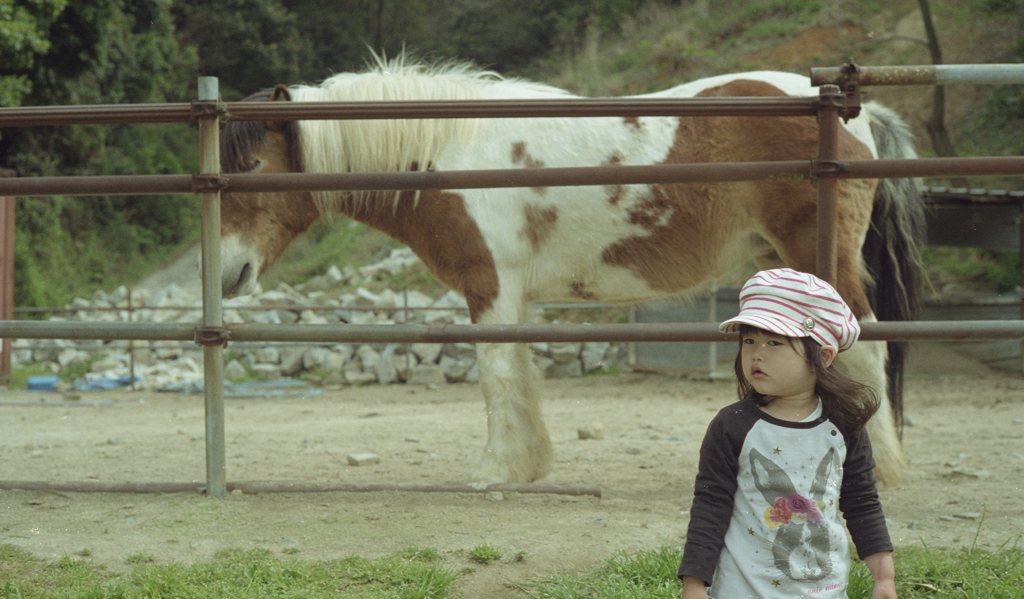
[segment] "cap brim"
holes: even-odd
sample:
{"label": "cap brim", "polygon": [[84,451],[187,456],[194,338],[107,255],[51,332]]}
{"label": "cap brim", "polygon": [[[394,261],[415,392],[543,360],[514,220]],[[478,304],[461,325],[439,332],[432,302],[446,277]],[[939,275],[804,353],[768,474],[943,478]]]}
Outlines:
{"label": "cap brim", "polygon": [[781,319],[773,318],[769,318],[754,314],[742,314],[742,313],[733,318],[722,322],[719,326],[719,330],[725,333],[729,333],[738,331],[741,325],[748,325],[777,334],[788,337],[806,337],[810,334],[803,327],[790,324]]}

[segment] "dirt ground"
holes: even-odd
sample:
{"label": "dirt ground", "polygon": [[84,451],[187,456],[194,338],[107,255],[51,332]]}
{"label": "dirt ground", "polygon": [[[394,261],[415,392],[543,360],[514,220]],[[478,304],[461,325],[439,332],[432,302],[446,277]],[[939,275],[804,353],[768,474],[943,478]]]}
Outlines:
{"label": "dirt ground", "polygon": [[[413,546],[437,548],[451,568],[464,573],[461,589],[467,597],[513,596],[522,585],[556,574],[581,571],[617,554],[681,542],[685,529],[699,442],[709,418],[734,395],[731,382],[631,373],[546,382],[544,412],[556,450],[556,466],[547,483],[600,487],[601,498],[557,495],[393,492],[234,494],[220,500],[190,493],[148,494],[0,491],[0,543],[11,543],[47,559],[71,554],[115,569],[125,567],[127,557],[145,554],[161,562],[205,559],[222,548],[265,548],[281,555],[318,560],[356,554],[371,557]],[[903,485],[881,492],[897,547],[1021,546],[1024,517],[1020,500],[1024,478],[1024,377],[1003,369],[994,369],[960,352],[950,343],[915,343],[907,385],[909,425],[904,436],[911,467]],[[397,386],[345,389],[316,396],[226,400],[228,481],[398,482],[407,483],[463,482],[484,441],[484,410],[476,385],[465,384],[433,388]],[[58,393],[0,392],[0,480],[99,481],[204,481],[205,475],[203,396],[124,392],[84,393],[75,405],[34,406],[40,399],[62,401]],[[467,551],[484,543],[500,549],[504,558],[487,566],[472,563]],[[350,467],[346,457],[359,451],[379,454],[379,464]],[[603,440],[579,440],[577,428],[603,424]]]}

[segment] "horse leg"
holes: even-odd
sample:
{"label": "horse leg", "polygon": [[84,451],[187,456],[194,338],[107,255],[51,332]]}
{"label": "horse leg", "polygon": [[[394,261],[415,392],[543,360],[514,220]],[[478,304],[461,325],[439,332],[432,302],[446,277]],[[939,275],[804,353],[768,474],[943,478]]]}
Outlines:
{"label": "horse leg", "polygon": [[483,454],[473,474],[474,480],[481,482],[531,482],[542,478],[548,474],[552,460],[552,449],[550,439],[541,415],[538,382],[539,374],[532,361],[528,344],[478,344],[478,365],[481,385],[486,401],[488,436]]}
{"label": "horse leg", "polygon": [[[879,408],[868,422],[867,429],[872,445],[876,477],[883,486],[894,486],[901,480],[905,467],[905,460],[887,390],[885,366],[886,354],[886,342],[876,341],[858,341],[848,350],[839,355],[838,360],[851,377],[871,387],[879,398]],[[875,322],[874,315],[868,315],[860,318],[860,322]]]}

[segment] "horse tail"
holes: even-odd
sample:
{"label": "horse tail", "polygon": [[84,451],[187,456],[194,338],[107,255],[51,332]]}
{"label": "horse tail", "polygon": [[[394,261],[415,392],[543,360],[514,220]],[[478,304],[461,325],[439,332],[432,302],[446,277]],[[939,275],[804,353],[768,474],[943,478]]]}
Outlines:
{"label": "horse tail", "polygon": [[[880,180],[876,193],[869,230],[863,248],[863,260],[873,280],[870,297],[873,312],[879,321],[894,320],[915,320],[921,313],[924,278],[924,270],[921,255],[926,233],[925,208],[918,180],[911,178],[886,178]],[[878,152],[878,159],[905,159],[917,157],[911,132],[902,118],[889,109],[872,101],[863,105]],[[902,433],[903,413],[903,380],[907,351],[907,342],[888,342],[886,366],[887,389],[898,430]]]}

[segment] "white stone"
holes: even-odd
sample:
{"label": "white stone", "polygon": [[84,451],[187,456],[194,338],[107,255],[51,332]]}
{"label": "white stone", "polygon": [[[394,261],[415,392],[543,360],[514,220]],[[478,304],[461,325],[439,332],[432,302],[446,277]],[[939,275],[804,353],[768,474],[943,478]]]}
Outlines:
{"label": "white stone", "polygon": [[556,363],[563,364],[577,360],[580,352],[580,345],[577,343],[553,343],[549,345],[549,355]]}
{"label": "white stone", "polygon": [[304,346],[289,345],[280,349],[280,366],[282,375],[287,376],[292,376],[302,371],[304,355],[307,350]]}
{"label": "white stone", "polygon": [[582,346],[580,356],[584,372],[590,372],[606,367],[605,356],[608,351],[611,344],[607,342],[585,342]]}
{"label": "white stone", "polygon": [[475,363],[475,361],[464,359],[459,359],[446,356],[442,356],[439,364],[448,382],[465,382],[468,373],[470,369]]}
{"label": "white stone", "polygon": [[347,461],[349,465],[358,467],[376,464],[380,464],[380,458],[377,454],[369,452],[358,452],[356,453],[352,453],[347,456]]}
{"label": "white stone", "polygon": [[407,384],[412,385],[443,385],[446,381],[443,371],[440,366],[433,364],[421,364],[413,369],[408,379]]}
{"label": "white stone", "polygon": [[475,361],[477,357],[476,345],[470,343],[459,342],[461,343],[453,343],[445,344],[443,348],[443,354],[452,358],[463,360],[468,360]]}
{"label": "white stone", "polygon": [[263,347],[256,350],[255,357],[257,363],[272,364],[280,364],[281,360],[281,356],[277,347]]}
{"label": "white stone", "polygon": [[581,440],[599,440],[604,439],[605,434],[603,424],[599,423],[593,423],[579,427],[577,430],[578,438]]}
{"label": "white stone", "polygon": [[410,351],[419,359],[420,363],[426,363],[431,364],[436,363],[442,350],[442,345],[434,343],[416,343],[411,345]]}
{"label": "white stone", "polygon": [[255,377],[261,379],[273,379],[280,378],[281,374],[281,371],[279,366],[275,364],[269,364],[259,363],[252,366],[252,372]]}
{"label": "white stone", "polygon": [[224,368],[224,375],[226,379],[233,381],[239,381],[245,379],[248,375],[248,374],[244,366],[237,360],[231,360]]}
{"label": "white stone", "polygon": [[377,382],[376,374],[371,372],[367,372],[352,370],[346,370],[344,373],[344,377],[347,383],[354,386],[358,386],[372,384]]}

